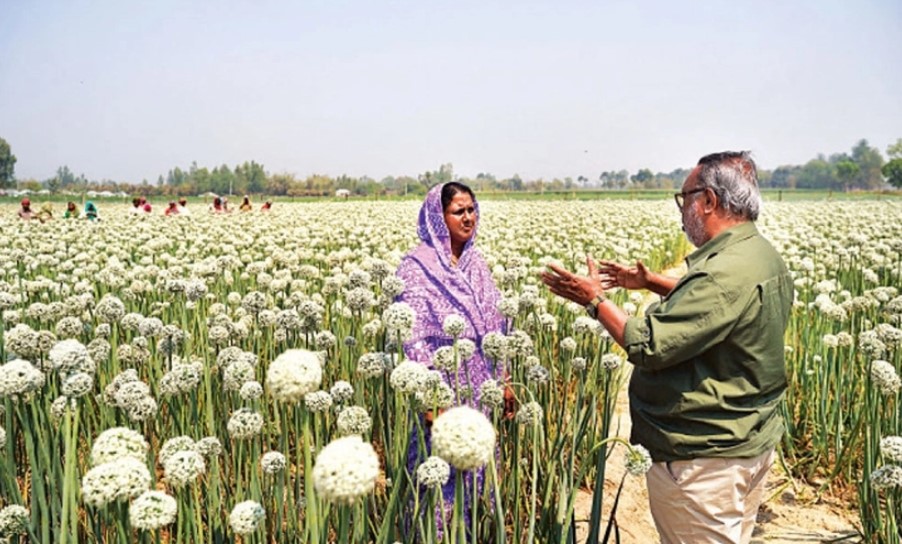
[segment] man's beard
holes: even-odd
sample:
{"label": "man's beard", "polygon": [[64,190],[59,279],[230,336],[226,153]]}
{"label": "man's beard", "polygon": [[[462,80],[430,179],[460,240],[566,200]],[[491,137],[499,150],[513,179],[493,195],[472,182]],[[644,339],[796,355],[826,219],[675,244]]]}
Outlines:
{"label": "man's beard", "polygon": [[699,247],[708,241],[704,228],[704,224],[700,215],[696,213],[690,208],[684,215],[682,228],[688,239],[695,247]]}

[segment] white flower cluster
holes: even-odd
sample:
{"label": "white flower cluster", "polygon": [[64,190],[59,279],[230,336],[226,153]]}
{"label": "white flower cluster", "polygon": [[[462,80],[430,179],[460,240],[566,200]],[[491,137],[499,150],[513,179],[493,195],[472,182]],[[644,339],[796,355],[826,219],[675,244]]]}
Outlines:
{"label": "white flower cluster", "polygon": [[401,302],[397,302],[390,305],[383,313],[382,318],[386,332],[390,336],[394,338],[399,337],[403,340],[409,338],[414,325],[416,321],[416,313],[408,304]]}
{"label": "white flower cluster", "polygon": [[371,492],[375,485],[375,481],[379,474],[379,459],[371,444],[364,442],[357,434],[333,440],[317,455],[313,469],[314,486],[318,495],[330,503],[345,504],[353,504],[358,498]]}
{"label": "white flower cluster", "polygon": [[532,338],[524,331],[520,330],[515,330],[514,332],[507,336],[507,346],[509,353],[513,356],[525,357],[532,355],[534,347]]}
{"label": "white flower cluster", "polygon": [[897,393],[902,386],[902,382],[894,366],[889,362],[882,360],[874,360],[871,365],[870,374],[872,380],[874,384],[883,395],[891,395]]}
{"label": "white flower cluster", "polygon": [[265,518],[265,510],[260,504],[254,501],[249,500],[238,503],[231,512],[229,518],[229,525],[236,534],[243,535],[248,535],[256,532]]}
{"label": "white flower cluster", "polygon": [[577,348],[577,342],[573,338],[568,336],[561,340],[560,345],[561,350],[566,353],[573,353]]}
{"label": "white flower cluster", "polygon": [[277,451],[269,451],[262,455],[260,462],[263,472],[270,475],[278,473],[284,470],[287,466],[287,461],[284,455]]}
{"label": "white flower cluster", "polygon": [[880,467],[871,473],[869,479],[872,486],[877,490],[882,490],[902,487],[902,466],[893,464],[889,464]]}
{"label": "white flower cluster", "polygon": [[364,353],[358,360],[357,369],[357,373],[363,377],[368,379],[382,376],[385,372],[386,368],[386,360],[387,356],[381,352]]}
{"label": "white flower cluster", "polygon": [[148,442],[139,432],[123,427],[115,427],[103,431],[94,441],[91,451],[91,464],[96,466],[123,458],[131,458],[144,462],[149,447]]}
{"label": "white flower cluster", "polygon": [[151,395],[150,387],[145,383],[137,380],[137,373],[132,370],[121,373],[108,385],[104,392],[105,399],[111,392],[113,399],[112,405],[124,410],[131,421],[141,422],[155,415],[158,407],[156,401]]}
{"label": "white flower cluster", "polygon": [[880,451],[885,460],[889,462],[902,463],[902,436],[888,436],[881,439],[880,444]]}
{"label": "white flower cluster", "polygon": [[358,314],[368,310],[375,304],[375,295],[369,288],[363,287],[358,287],[352,289],[346,293],[345,300],[349,309],[353,312]]}
{"label": "white flower cluster", "polygon": [[260,414],[248,408],[242,408],[235,411],[227,423],[227,429],[230,436],[235,440],[249,439],[260,434],[263,426],[263,416]]}
{"label": "white flower cluster", "polygon": [[[598,321],[586,315],[582,315],[573,320],[573,323],[570,327],[574,335],[596,335],[601,334],[602,326]],[[581,307],[579,311],[583,311]]]}
{"label": "white flower cluster", "polygon": [[490,332],[483,337],[482,345],[482,349],[485,356],[495,361],[501,361],[505,360],[509,357],[509,353],[507,337],[500,333]]}
{"label": "white flower cluster", "polygon": [[441,380],[436,383],[429,385],[415,394],[416,403],[419,411],[424,412],[430,410],[450,408],[454,402],[454,392],[450,386]]}
{"label": "white flower cluster", "polygon": [[466,322],[464,318],[457,314],[450,314],[443,320],[443,331],[450,336],[456,338],[460,337],[466,328]]}
{"label": "white flower cluster", "polygon": [[277,357],[269,366],[266,377],[266,386],[273,398],[278,401],[290,403],[300,402],[306,394],[319,388],[322,380],[322,370],[319,358],[315,353],[305,350],[296,349],[286,351]]}
{"label": "white flower cluster", "polygon": [[623,365],[624,360],[621,356],[615,353],[608,353],[603,355],[601,360],[602,366],[606,369],[611,370],[615,370],[619,368]]}
{"label": "white flower cluster", "polygon": [[168,459],[176,453],[182,451],[196,451],[196,443],[190,436],[178,436],[166,440],[163,444],[158,453],[158,459],[160,464],[165,466]]}
{"label": "white flower cluster", "polygon": [[330,389],[329,393],[330,393],[332,400],[339,404],[343,404],[351,400],[354,394],[354,388],[348,381],[340,380],[334,383]]}
{"label": "white flower cluster", "polygon": [[33,365],[29,362],[21,359],[14,359],[0,366],[0,397],[9,397],[23,395],[36,391],[42,388],[45,382],[45,375]]}
{"label": "white flower cluster", "polygon": [[4,332],[4,345],[7,352],[23,358],[35,358],[41,354],[39,334],[26,324],[17,324],[11,329]]}
{"label": "white flower cluster", "polygon": [[316,413],[327,411],[333,404],[333,396],[328,392],[319,390],[307,393],[304,398],[305,407],[308,411]]}
{"label": "white flower cluster", "polygon": [[223,389],[226,391],[239,391],[245,383],[256,380],[256,371],[255,366],[245,359],[239,359],[226,366],[223,370]]}
{"label": "white flower cluster", "polygon": [[630,446],[626,458],[626,470],[632,475],[637,476],[645,474],[652,467],[652,460],[650,454],[647,449],[640,445],[635,444]]}
{"label": "white flower cluster", "polygon": [[132,457],[121,457],[113,461],[104,463],[93,467],[83,476],[81,489],[84,502],[89,505],[96,507],[102,507],[112,502],[124,501],[137,496],[149,488],[151,481],[151,475],[145,463]]}
{"label": "white flower cluster", "polygon": [[8,505],[0,511],[0,536],[7,538],[14,535],[27,534],[30,526],[30,513],[28,509],[19,505]]}
{"label": "white flower cluster", "polygon": [[358,435],[362,435],[367,434],[371,430],[372,424],[371,418],[365,408],[358,406],[347,406],[339,413],[336,423],[339,436]]}
{"label": "white flower cluster", "polygon": [[502,386],[494,379],[488,379],[483,382],[480,387],[480,402],[483,406],[491,408],[497,408],[503,405],[504,401],[504,391]]}
{"label": "white flower cluster", "polygon": [[455,356],[455,350],[453,346],[441,346],[434,351],[432,358],[432,363],[434,368],[450,372],[456,372],[458,365],[458,360]]}
{"label": "white flower cluster", "polygon": [[540,385],[548,382],[550,378],[550,371],[540,364],[536,364],[529,367],[526,373],[526,377],[528,382]]}
{"label": "white flower cluster", "polygon": [[95,363],[91,358],[86,347],[79,340],[70,339],[61,341],[55,344],[50,351],[49,356],[52,368],[66,374],[80,372],[93,374],[95,371]]}
{"label": "white flower cluster", "polygon": [[210,436],[200,439],[196,444],[196,450],[202,455],[206,457],[213,457],[221,455],[223,450],[220,440],[214,436]]}
{"label": "white flower cluster", "polygon": [[165,477],[168,483],[176,488],[181,488],[195,480],[206,471],[206,465],[203,456],[193,449],[177,451],[170,455],[163,461],[163,465]]}
{"label": "white flower cluster", "polygon": [[132,501],[129,507],[129,520],[132,526],[140,530],[152,531],[171,524],[175,522],[178,510],[176,499],[162,491],[150,490],[144,492]]}
{"label": "white flower cluster", "polygon": [[538,402],[532,401],[522,405],[518,411],[516,417],[516,421],[518,424],[530,426],[541,425],[544,415],[544,411],[541,405]]}
{"label": "white flower cluster", "polygon": [[427,376],[428,369],[421,364],[411,360],[406,360],[392,370],[390,377],[390,384],[396,391],[406,394],[414,394],[423,389]]}
{"label": "white flower cluster", "polygon": [[159,383],[160,394],[164,396],[173,396],[188,393],[196,389],[200,383],[203,376],[203,363],[198,361],[186,363],[174,362],[170,371],[163,375]]}
{"label": "white flower cluster", "polygon": [[484,466],[490,458],[494,450],[496,435],[495,431],[491,423],[483,413],[467,406],[460,406],[450,409],[440,415],[435,419],[432,430],[433,434],[433,454],[446,460],[457,469],[464,470],[471,470]]}
{"label": "white flower cluster", "polygon": [[466,362],[472,358],[476,351],[476,344],[471,340],[464,338],[458,340],[457,343],[458,356],[461,361]]}
{"label": "white flower cluster", "polygon": [[436,456],[431,456],[418,466],[416,471],[417,481],[422,485],[429,488],[439,488],[445,484],[448,480],[450,475],[450,467],[448,463],[441,458]]}

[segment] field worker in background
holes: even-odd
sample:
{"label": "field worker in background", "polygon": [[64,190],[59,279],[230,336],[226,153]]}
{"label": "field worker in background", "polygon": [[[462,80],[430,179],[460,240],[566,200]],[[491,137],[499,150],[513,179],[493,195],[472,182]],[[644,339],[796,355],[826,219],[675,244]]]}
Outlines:
{"label": "field worker in background", "polygon": [[96,221],[100,219],[99,214],[97,208],[93,202],[89,201],[85,205],[84,211],[86,219],[92,221]]}
{"label": "field worker in background", "polygon": [[261,207],[261,211],[264,212],[268,212],[270,211],[272,206],[272,202],[270,201],[266,201]]}
{"label": "field worker in background", "polygon": [[[697,249],[686,258],[688,273],[678,280],[651,273],[639,261],[635,268],[604,261],[600,269],[588,257],[589,276],[577,276],[553,264],[541,277],[553,293],[586,306],[624,350],[635,367],[629,384],[632,441],[648,449],[654,462],[647,474],[650,509],[663,543],[749,543],[768,472],[784,429],[780,409],[786,384],[784,365],[784,337],[793,299],[793,282],[780,255],[759,233],[755,224],[761,204],[755,164],[747,152],[721,152],[703,157],[684,182],[681,192],[674,195],[686,236]],[[646,310],[644,317],[630,317],[605,297],[605,288],[647,289],[663,297]]]}
{"label": "field worker in background", "polygon": [[138,215],[143,212],[142,207],[142,199],[138,197],[132,198],[132,208],[129,209],[129,213],[132,215]]}
{"label": "field worker in background", "polygon": [[183,197],[178,200],[178,211],[179,215],[186,216],[190,216],[190,212],[187,207],[187,200]]}
{"label": "field worker in background", "polygon": [[64,214],[64,219],[75,218],[80,218],[80,213],[74,201],[69,201],[67,204],[67,208]]}
{"label": "field worker in background", "polygon": [[23,220],[28,220],[33,218],[34,214],[30,206],[30,201],[27,197],[21,200],[21,206],[18,212],[18,217]]}
{"label": "field worker in background", "polygon": [[168,216],[179,215],[179,210],[176,201],[170,201],[167,208],[164,212],[164,215]]}
{"label": "field worker in background", "polygon": [[53,215],[52,204],[49,202],[45,202],[41,207],[40,211],[38,212],[37,217],[42,223],[49,221],[53,219]]}
{"label": "field worker in background", "polygon": [[243,201],[239,208],[240,213],[241,212],[248,212],[252,211],[253,208],[248,196],[244,196]]}

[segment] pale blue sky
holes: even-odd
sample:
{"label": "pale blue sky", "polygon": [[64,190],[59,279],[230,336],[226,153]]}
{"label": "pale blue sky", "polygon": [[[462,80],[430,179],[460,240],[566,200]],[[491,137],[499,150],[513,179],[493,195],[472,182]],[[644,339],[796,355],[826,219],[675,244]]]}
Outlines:
{"label": "pale blue sky", "polygon": [[745,1],[517,1],[339,1],[295,2],[111,1],[107,2],[0,0],[0,132],[18,157],[16,177],[45,179],[63,164],[91,178],[139,182],[196,160],[203,167],[257,160],[271,172],[314,173],[382,176],[418,173],[450,161],[462,175],[490,172],[502,178],[517,173],[527,179],[585,175],[594,180],[602,170],[650,168],[659,172],[692,165],[702,154],[727,149],[751,149],[763,168],[804,162],[818,154],[846,151],[862,137],[882,151],[902,135],[902,4],[899,0]]}

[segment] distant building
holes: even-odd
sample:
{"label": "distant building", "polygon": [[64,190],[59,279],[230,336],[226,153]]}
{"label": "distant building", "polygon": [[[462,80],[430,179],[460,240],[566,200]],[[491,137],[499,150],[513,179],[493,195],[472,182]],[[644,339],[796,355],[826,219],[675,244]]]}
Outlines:
{"label": "distant building", "polygon": [[351,193],[350,190],[346,189],[340,189],[336,190],[335,195],[337,197],[346,199],[350,197]]}

